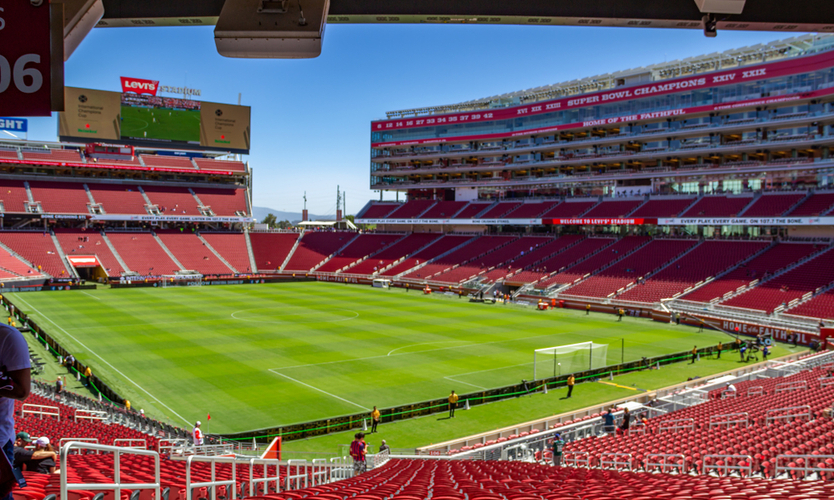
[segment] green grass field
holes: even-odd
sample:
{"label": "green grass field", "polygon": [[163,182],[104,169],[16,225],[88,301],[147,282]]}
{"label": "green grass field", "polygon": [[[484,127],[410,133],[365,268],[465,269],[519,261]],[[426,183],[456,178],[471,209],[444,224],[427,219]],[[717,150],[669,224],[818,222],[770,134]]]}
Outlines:
{"label": "green grass field", "polygon": [[[211,432],[234,432],[277,426],[364,411],[377,404],[380,408],[446,396],[451,388],[463,393],[531,380],[533,349],[587,341],[610,344],[609,361],[620,361],[620,342],[624,337],[626,361],[690,349],[695,345],[711,345],[727,338],[725,334],[628,317],[618,324],[614,316],[563,310],[542,312],[517,306],[483,305],[441,296],[316,282],[278,284],[156,289],[101,289],[86,291],[9,294],[9,298],[80,359],[92,365],[94,373],[149,414],[168,416],[173,424],[186,425],[211,413]],[[556,413],[552,406],[529,412],[502,402],[483,406],[484,416],[502,406],[509,409],[490,422],[479,421],[480,430],[535,418],[537,412]],[[600,397],[609,399],[627,396],[627,391],[599,384]],[[711,370],[689,371],[694,376],[732,368],[738,360],[725,360]],[[647,373],[639,382],[648,386],[653,373],[673,374],[673,370]],[[683,381],[654,376],[657,386]]]}
{"label": "green grass field", "polygon": [[173,140],[172,141],[192,142],[200,142],[200,110],[189,110],[151,109],[126,106],[121,106],[121,138]]}

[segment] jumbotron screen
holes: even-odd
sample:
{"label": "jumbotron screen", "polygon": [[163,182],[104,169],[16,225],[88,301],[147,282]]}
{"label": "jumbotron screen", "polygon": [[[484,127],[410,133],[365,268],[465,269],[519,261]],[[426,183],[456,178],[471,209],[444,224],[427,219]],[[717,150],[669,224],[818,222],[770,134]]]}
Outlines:
{"label": "jumbotron screen", "polygon": [[250,107],[199,101],[181,98],[134,94],[65,87],[65,111],[59,114],[59,137],[61,141],[78,142],[98,142],[121,143],[147,147],[162,146],[191,149],[226,151],[248,155],[250,147]]}

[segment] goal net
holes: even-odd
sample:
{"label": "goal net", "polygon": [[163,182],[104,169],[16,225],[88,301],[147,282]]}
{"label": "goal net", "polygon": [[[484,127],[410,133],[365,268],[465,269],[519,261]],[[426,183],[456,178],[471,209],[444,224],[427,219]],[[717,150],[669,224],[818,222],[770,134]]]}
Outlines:
{"label": "goal net", "polygon": [[579,343],[534,350],[534,370],[533,379],[536,380],[603,367],[607,365],[607,356],[608,344],[600,344],[592,342]]}

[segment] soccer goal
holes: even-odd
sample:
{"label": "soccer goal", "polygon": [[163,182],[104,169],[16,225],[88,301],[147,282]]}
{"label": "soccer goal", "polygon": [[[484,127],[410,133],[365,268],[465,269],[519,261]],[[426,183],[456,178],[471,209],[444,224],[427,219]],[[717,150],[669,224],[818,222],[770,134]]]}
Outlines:
{"label": "soccer goal", "polygon": [[600,344],[591,342],[573,344],[539,349],[534,350],[534,369],[533,380],[548,378],[607,366],[607,358],[608,344]]}

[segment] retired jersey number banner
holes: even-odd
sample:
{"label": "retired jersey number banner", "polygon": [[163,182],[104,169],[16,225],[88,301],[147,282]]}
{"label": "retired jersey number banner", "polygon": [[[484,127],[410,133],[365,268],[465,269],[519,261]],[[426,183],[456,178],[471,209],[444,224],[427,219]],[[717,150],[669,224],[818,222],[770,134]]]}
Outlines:
{"label": "retired jersey number banner", "polygon": [[59,4],[50,4],[47,0],[36,7],[30,1],[16,0],[0,0],[0,113],[7,116],[49,116],[53,110],[58,111],[63,109],[63,6]]}

